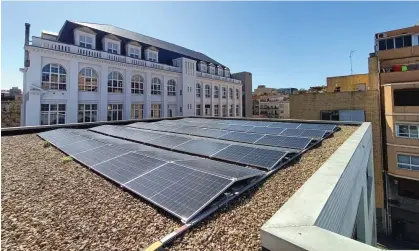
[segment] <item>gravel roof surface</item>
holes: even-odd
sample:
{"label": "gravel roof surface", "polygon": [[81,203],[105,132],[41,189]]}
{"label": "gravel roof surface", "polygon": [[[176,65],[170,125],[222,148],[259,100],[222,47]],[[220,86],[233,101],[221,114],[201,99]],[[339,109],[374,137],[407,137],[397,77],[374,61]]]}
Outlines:
{"label": "gravel roof surface", "polygon": [[[44,142],[34,134],[16,136],[2,137],[1,191],[2,213],[2,227],[1,250],[78,250],[82,249],[97,250],[123,250],[142,249],[181,226],[179,221],[160,210],[130,194],[79,164],[75,162],[64,163],[62,159],[65,155],[53,147],[44,148]],[[305,153],[299,161],[273,175],[261,186],[251,191],[190,230],[182,237],[177,239],[169,248],[175,250],[260,250],[259,229],[285,202],[328,158],[358,127],[342,126],[342,130],[335,133],[334,137],[324,140],[322,145]]]}

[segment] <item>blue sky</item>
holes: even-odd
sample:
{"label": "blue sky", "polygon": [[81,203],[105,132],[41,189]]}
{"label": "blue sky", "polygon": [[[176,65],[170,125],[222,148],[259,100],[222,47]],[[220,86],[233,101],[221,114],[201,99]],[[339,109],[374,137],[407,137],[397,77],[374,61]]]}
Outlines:
{"label": "blue sky", "polygon": [[30,2],[2,2],[2,40],[2,79],[1,89],[22,85],[22,74],[19,70],[23,63],[24,23],[31,22],[31,36],[40,36],[41,30],[59,31],[66,19],[70,20],[110,24],[180,45],[201,52],[230,67],[232,72],[249,71],[253,73],[253,87],[262,84],[273,87],[289,87],[304,88],[325,84],[327,76],[350,75],[349,51],[355,50],[353,57],[353,73],[366,73],[368,53],[373,52],[374,33],[410,26],[419,22],[419,3],[415,2],[190,2]]}

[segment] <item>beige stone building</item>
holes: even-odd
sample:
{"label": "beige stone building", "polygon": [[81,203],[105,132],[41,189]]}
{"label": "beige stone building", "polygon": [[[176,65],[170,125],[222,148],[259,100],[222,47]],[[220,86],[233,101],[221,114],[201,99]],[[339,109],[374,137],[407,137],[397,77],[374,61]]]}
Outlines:
{"label": "beige stone building", "polygon": [[[375,52],[369,55],[369,74],[334,77],[327,79],[327,93],[290,95],[290,119],[357,120],[372,122],[373,132],[376,192],[377,224],[378,231],[401,240],[405,243],[411,243],[412,247],[418,246],[419,226],[419,138],[418,134],[419,122],[419,26],[375,34]],[[334,92],[336,87],[340,85],[340,92]]]}

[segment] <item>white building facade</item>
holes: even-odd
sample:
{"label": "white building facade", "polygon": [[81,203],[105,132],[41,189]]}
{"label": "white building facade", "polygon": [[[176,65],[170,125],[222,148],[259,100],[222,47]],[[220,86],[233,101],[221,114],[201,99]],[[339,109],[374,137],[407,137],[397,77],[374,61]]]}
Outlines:
{"label": "white building facade", "polygon": [[182,116],[209,116],[242,117],[242,82],[231,78],[229,69],[203,54],[181,47],[112,26],[66,21],[59,34],[43,32],[41,37],[32,37],[32,43],[29,43],[29,23],[26,27],[25,56],[25,68],[20,69],[23,73],[23,100],[21,126],[28,126],[105,121]]}

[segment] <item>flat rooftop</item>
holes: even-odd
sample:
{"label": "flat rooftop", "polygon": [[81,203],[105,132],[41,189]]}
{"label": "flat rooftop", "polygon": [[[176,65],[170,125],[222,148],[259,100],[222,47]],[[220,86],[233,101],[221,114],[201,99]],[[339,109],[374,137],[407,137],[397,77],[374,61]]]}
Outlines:
{"label": "flat rooftop", "polygon": [[[99,250],[116,248],[121,249],[143,249],[183,226],[179,219],[134,194],[124,190],[75,161],[66,161],[66,155],[53,146],[49,146],[36,134],[26,134],[2,137],[2,250],[31,249],[90,249]],[[252,188],[187,231],[182,237],[176,239],[167,249],[178,250],[216,249],[221,250],[260,250],[260,228],[305,182],[338,148],[358,127],[340,125],[340,130],[303,154],[299,159],[293,161],[277,171],[265,181]]]}

